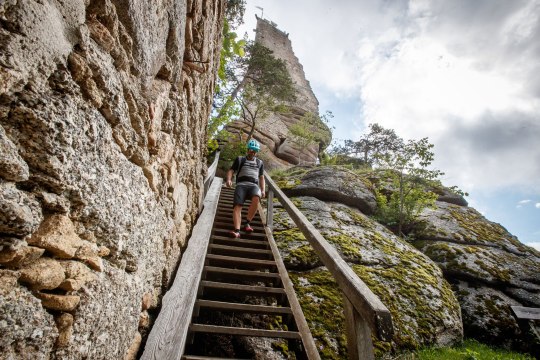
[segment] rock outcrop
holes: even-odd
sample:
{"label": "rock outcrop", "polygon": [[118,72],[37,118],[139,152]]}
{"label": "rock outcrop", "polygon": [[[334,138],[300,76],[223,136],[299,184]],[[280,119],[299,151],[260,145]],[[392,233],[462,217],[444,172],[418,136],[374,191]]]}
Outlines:
{"label": "rock outcrop", "polygon": [[205,172],[206,125],[210,111],[220,47],[224,2],[200,0],[174,1],[77,0],[65,2],[8,1],[0,2],[0,277],[0,358],[123,359],[126,355],[135,357],[176,266],[198,211]]}
{"label": "rock outcrop", "polygon": [[[459,341],[463,335],[486,342],[526,351],[532,351],[511,313],[510,305],[540,307],[540,253],[522,243],[498,224],[490,222],[473,209],[462,204],[467,202],[460,197],[440,188],[435,208],[427,208],[422,215],[423,225],[411,235],[414,241],[406,242],[366,215],[372,214],[377,207],[370,181],[374,174],[366,173],[360,174],[338,167],[297,167],[276,178],[276,182],[328,241],[332,243],[359,276],[391,311],[395,328],[395,335],[391,344],[376,343],[379,352],[387,352],[390,348],[399,349],[414,348],[420,345],[444,345]],[[331,277],[300,232],[282,209],[278,208],[274,221],[275,236],[286,264],[290,270],[307,317],[321,347],[328,358],[342,358],[344,350],[343,322],[333,320],[342,318],[341,296]]]}
{"label": "rock outcrop", "polygon": [[[284,60],[288,71],[294,83],[297,92],[296,99],[288,103],[289,111],[285,113],[271,113],[257,125],[253,137],[260,141],[262,145],[261,156],[265,161],[265,165],[268,169],[279,168],[287,168],[300,163],[305,164],[315,164],[319,154],[331,141],[331,133],[327,126],[321,122],[319,126],[323,129],[319,143],[303,148],[296,143],[290,133],[289,127],[297,122],[307,113],[319,115],[318,102],[305,75],[303,68],[298,59],[295,55],[288,34],[278,29],[276,24],[257,17],[256,42],[270,49],[276,58]],[[227,125],[227,130],[233,133],[249,134],[249,125],[241,121],[237,121]]]}

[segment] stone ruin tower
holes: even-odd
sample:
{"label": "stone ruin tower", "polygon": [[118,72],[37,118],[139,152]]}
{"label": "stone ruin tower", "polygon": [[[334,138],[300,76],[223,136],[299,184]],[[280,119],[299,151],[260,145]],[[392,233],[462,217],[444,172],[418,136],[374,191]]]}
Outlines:
{"label": "stone ruin tower", "polygon": [[[329,129],[318,143],[304,150],[295,143],[289,131],[289,127],[297,122],[305,114],[309,112],[319,116],[319,103],[312,90],[309,82],[306,78],[303,67],[294,53],[288,34],[278,29],[275,23],[260,18],[256,16],[257,20],[256,35],[255,41],[272,50],[275,57],[284,60],[287,68],[297,90],[296,100],[288,104],[290,110],[284,114],[272,113],[258,125],[253,135],[262,145],[261,155],[265,162],[265,166],[270,169],[275,168],[286,168],[300,163],[305,164],[315,164],[319,153],[331,142],[331,133]],[[249,126],[240,120],[227,125],[227,130],[233,133],[248,134]]]}

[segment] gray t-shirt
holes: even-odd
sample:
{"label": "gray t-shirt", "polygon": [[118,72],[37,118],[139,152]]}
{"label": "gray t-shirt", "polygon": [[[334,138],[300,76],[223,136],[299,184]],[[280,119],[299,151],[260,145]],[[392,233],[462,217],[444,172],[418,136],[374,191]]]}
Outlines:
{"label": "gray t-shirt", "polygon": [[[262,161],[259,158],[258,162],[256,157],[251,160],[245,158],[244,164],[237,175],[237,185],[252,184],[258,184],[259,176],[262,176],[264,172],[263,165]],[[242,157],[237,157],[234,162],[231,168],[236,172],[240,166]]]}

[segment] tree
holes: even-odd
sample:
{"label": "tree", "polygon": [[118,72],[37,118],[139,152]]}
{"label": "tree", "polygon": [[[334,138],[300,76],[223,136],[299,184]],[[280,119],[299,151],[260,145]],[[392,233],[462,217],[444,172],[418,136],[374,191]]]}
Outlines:
{"label": "tree", "polygon": [[374,162],[381,168],[387,170],[385,174],[389,181],[390,189],[385,188],[384,184],[380,184],[376,191],[376,195],[379,208],[378,216],[381,221],[392,227],[397,225],[396,234],[402,236],[405,225],[412,225],[426,206],[432,206],[437,198],[437,195],[430,191],[426,190],[426,182],[435,180],[444,173],[438,170],[430,170],[426,168],[434,161],[433,144],[429,143],[428,138],[423,138],[417,141],[413,140],[405,141],[397,136],[390,144],[391,150],[377,155]]}
{"label": "tree", "polygon": [[356,158],[360,158],[366,165],[372,166],[376,158],[390,152],[395,150],[395,145],[399,143],[399,138],[393,129],[386,129],[376,123],[369,126],[370,131],[362,136],[359,141],[345,140],[343,146],[338,146],[334,149],[333,153],[337,155]]}
{"label": "tree", "polygon": [[247,43],[245,39],[237,39],[238,36],[234,30],[243,22],[243,17],[245,10],[245,0],[228,0],[226,6],[226,10],[222,33],[223,40],[220,55],[220,64],[218,70],[218,76],[213,101],[213,108],[212,115],[209,121],[207,134],[210,142],[217,133],[220,127],[235,118],[239,116],[239,109],[236,103],[232,101],[230,88],[235,86],[236,80],[235,68],[240,58],[245,57],[245,48]]}
{"label": "tree", "polygon": [[248,45],[249,56],[246,60],[247,69],[243,78],[238,87],[239,89],[237,94],[241,109],[241,116],[243,121],[249,125],[248,140],[251,138],[260,120],[264,120],[271,112],[285,112],[287,108],[286,104],[296,99],[296,90],[291,77],[286,67],[285,61],[274,57],[273,52],[261,44],[255,43]]}
{"label": "tree", "polygon": [[[294,124],[290,126],[288,130],[292,136],[292,141],[298,145],[302,152],[311,146],[319,144],[324,144],[329,142],[328,135],[329,131],[331,135],[331,129],[326,125],[333,115],[329,110],[324,115],[320,117],[313,113],[307,112]],[[301,164],[300,153],[298,154],[298,164]]]}

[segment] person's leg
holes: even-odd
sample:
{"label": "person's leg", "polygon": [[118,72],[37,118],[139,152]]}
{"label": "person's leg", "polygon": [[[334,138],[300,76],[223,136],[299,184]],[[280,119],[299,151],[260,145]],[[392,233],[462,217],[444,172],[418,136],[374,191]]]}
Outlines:
{"label": "person's leg", "polygon": [[237,186],[235,190],[234,196],[233,207],[233,222],[234,230],[229,233],[231,237],[239,238],[240,236],[241,217],[241,213],[246,194],[245,187]]}
{"label": "person's leg", "polygon": [[241,222],[241,211],[243,206],[241,205],[235,205],[233,209],[233,222],[235,231],[238,230],[240,230]]}
{"label": "person's leg", "polygon": [[248,222],[252,222],[251,221],[255,215],[256,214],[259,202],[259,196],[253,196],[251,199],[251,203],[248,209],[247,218]]}

